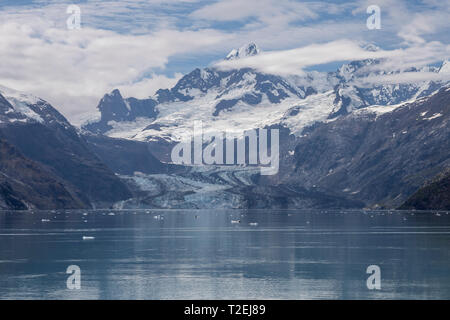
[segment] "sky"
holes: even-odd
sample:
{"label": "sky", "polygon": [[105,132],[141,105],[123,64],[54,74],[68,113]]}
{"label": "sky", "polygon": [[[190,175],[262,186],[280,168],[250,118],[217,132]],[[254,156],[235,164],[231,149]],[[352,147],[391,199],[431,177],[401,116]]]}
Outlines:
{"label": "sky", "polygon": [[[143,98],[153,95],[156,90],[173,86],[180,77],[198,67],[214,66],[224,68],[249,66],[264,72],[284,74],[301,74],[306,70],[330,71],[336,69],[342,62],[372,57],[389,59],[391,66],[399,67],[420,66],[438,62],[450,58],[450,0],[365,0],[343,1],[241,0],[102,0],[0,0],[0,85],[35,94],[50,102],[72,121],[82,114],[94,110],[102,96],[116,88],[120,89],[123,95]],[[234,48],[238,48],[251,42],[257,43],[263,53],[258,57],[223,63],[223,58]],[[80,8],[80,29],[68,28],[67,21],[73,14],[66,11],[71,4]],[[373,4],[380,8],[380,29],[368,29],[367,22],[374,12],[366,9]],[[381,48],[378,52],[363,51],[362,46],[371,43]]]}

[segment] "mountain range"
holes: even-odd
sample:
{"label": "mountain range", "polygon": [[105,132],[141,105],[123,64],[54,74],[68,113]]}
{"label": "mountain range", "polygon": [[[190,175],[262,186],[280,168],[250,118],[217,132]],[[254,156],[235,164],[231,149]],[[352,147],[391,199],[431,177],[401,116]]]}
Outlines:
{"label": "mountain range", "polygon": [[[404,70],[387,70],[383,60],[368,59],[344,64],[334,72],[309,71],[302,75],[290,76],[263,73],[250,68],[226,69],[214,66],[195,70],[181,78],[173,88],[159,90],[147,99],[124,97],[118,89],[104,95],[90,119],[79,128],[75,128],[54,108],[44,100],[0,86],[0,173],[0,208],[74,208],[97,207],[136,208],[396,208],[402,205],[422,187],[427,186],[450,167],[449,125],[450,97],[450,65],[447,60],[438,65]],[[203,122],[203,133],[232,131],[239,139],[245,130],[264,128],[280,129],[280,170],[276,176],[260,176],[256,167],[248,166],[183,166],[171,164],[171,148],[192,132],[193,122],[199,120]],[[225,59],[229,61],[256,56],[262,51],[252,43],[229,53]],[[440,80],[387,82],[383,79],[404,75],[415,75],[410,79],[433,73]],[[30,193],[21,185],[28,185],[36,194]],[[24,174],[11,174],[15,169]],[[366,50],[378,50],[374,46]],[[421,209],[428,207],[422,203]]]}

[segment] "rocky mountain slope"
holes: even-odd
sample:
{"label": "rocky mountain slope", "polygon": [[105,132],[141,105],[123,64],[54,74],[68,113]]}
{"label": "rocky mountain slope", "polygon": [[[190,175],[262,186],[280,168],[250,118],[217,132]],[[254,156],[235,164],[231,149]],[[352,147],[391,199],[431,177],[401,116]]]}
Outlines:
{"label": "rocky mountain slope", "polygon": [[399,209],[408,210],[450,210],[450,169],[448,169],[443,172],[439,174],[433,179],[413,194]]}
{"label": "rocky mountain slope", "polygon": [[296,141],[295,154],[292,160],[292,170],[283,170],[283,183],[300,183],[307,188],[314,188],[318,190],[332,190],[351,199],[357,199],[365,202],[367,206],[396,207],[402,203],[426,181],[450,165],[450,88],[443,88],[434,95],[401,105],[390,111],[384,107],[369,107],[331,122],[315,124],[303,132],[303,136]]}
{"label": "rocky mountain slope", "polygon": [[158,173],[168,173],[169,171],[173,171],[174,167],[160,162],[151,152],[149,144],[143,142],[116,138],[111,138],[103,135],[85,134],[82,136],[86,142],[89,149],[109,168],[115,173],[123,175],[132,175],[136,172],[147,174]]}
{"label": "rocky mountain slope", "polygon": [[37,163],[26,158],[15,148],[0,137],[0,209],[12,209],[16,210],[37,209],[58,209],[62,208],[69,209],[88,208],[89,204],[80,199],[76,192],[55,175]]}
{"label": "rocky mountain slope", "polygon": [[44,100],[6,88],[0,87],[0,134],[2,138],[15,148],[26,158],[40,165],[71,187],[81,200],[83,204],[102,206],[117,201],[131,197],[129,190],[111,170],[100,161],[98,157],[91,152],[83,138],[79,135],[77,131],[60,113]]}

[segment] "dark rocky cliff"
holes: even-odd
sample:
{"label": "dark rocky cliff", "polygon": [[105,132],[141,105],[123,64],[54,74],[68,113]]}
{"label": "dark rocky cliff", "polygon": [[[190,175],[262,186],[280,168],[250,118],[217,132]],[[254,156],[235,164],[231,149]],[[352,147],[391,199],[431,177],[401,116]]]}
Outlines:
{"label": "dark rocky cliff", "polygon": [[449,168],[440,174],[431,181],[421,188],[410,197],[399,209],[412,210],[410,209],[421,210],[450,210],[450,168]]}
{"label": "dark rocky cliff", "polygon": [[63,181],[51,172],[39,164],[26,158],[14,147],[0,137],[0,209],[13,209],[17,210],[36,209],[61,209],[59,208],[72,209],[87,208],[90,206],[89,202],[83,201],[78,193]]}

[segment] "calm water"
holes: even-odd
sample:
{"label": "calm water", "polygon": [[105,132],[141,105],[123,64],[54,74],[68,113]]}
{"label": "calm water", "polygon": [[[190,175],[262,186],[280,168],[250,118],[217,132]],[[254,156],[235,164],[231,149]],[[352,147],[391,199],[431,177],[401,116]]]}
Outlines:
{"label": "calm water", "polygon": [[[430,299],[450,299],[450,215],[446,213],[379,212],[313,211],[118,211],[0,212],[0,299],[324,299]],[[78,265],[81,270],[81,290],[66,289],[66,270],[69,265]],[[368,290],[366,268],[370,265],[378,265],[381,269],[381,290]],[[83,237],[96,237],[92,240],[83,240]],[[231,223],[239,219],[242,223]],[[255,222],[259,225],[248,225]]]}

